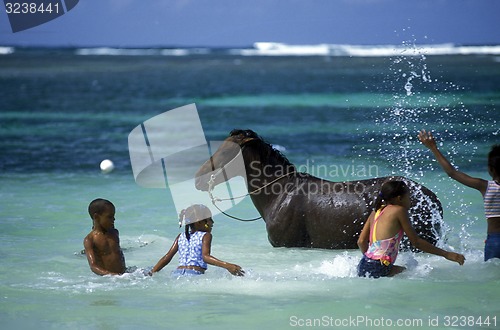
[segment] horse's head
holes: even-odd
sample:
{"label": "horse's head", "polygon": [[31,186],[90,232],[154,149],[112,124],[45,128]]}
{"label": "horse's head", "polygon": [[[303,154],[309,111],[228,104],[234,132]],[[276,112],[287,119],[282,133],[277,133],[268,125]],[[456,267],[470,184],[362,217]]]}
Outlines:
{"label": "horse's head", "polygon": [[[260,140],[260,137],[256,133],[251,130],[236,130],[231,131],[228,137],[224,140],[222,144],[212,156],[200,168],[195,175],[195,185],[198,190],[207,191],[209,188],[209,180],[213,178],[213,184],[216,185],[238,175],[244,175],[244,167],[238,169],[242,171],[221,171],[225,166],[233,161],[240,153],[244,145],[255,140]],[[231,178],[227,176],[231,174]]]}

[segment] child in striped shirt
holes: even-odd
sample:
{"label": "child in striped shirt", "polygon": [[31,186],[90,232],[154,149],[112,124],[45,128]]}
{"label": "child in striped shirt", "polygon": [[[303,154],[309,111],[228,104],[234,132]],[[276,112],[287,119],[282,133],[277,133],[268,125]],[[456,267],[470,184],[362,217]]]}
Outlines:
{"label": "child in striped shirt", "polygon": [[487,233],[487,238],[485,242],[484,259],[486,261],[493,258],[500,258],[500,144],[494,145],[488,155],[488,170],[493,180],[486,180],[479,178],[472,177],[456,169],[443,155],[438,149],[434,138],[430,132],[423,130],[418,135],[419,140],[432,152],[442,168],[451,178],[467,186],[477,190],[483,195],[485,214],[488,222]]}

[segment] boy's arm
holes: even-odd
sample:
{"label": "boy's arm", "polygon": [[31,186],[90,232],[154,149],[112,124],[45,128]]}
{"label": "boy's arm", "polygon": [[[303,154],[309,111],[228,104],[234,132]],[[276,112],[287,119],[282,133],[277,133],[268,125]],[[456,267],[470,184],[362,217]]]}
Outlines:
{"label": "boy's arm", "polygon": [[151,275],[156,272],[158,272],[168,264],[169,264],[173,257],[178,251],[178,241],[179,235],[178,235],[172,245],[168,252],[161,258],[153,268],[150,273]]}
{"label": "boy's arm", "polygon": [[91,235],[88,235],[84,240],[84,244],[85,252],[91,271],[98,275],[119,275],[118,273],[114,273],[109,271],[105,269],[100,265],[98,264],[94,249],[94,244],[93,239]]}
{"label": "boy's arm", "polygon": [[486,192],[488,181],[478,178],[472,177],[462,172],[457,170],[447,159],[440,151],[437,147],[435,140],[431,133],[424,130],[422,130],[418,135],[419,140],[433,153],[436,159],[440,165],[447,174],[451,178],[467,186],[475,189],[481,192],[483,196]]}

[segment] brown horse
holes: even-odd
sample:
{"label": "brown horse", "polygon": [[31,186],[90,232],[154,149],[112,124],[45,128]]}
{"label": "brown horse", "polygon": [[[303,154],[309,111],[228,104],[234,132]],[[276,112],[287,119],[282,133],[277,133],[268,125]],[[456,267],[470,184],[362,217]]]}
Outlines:
{"label": "brown horse", "polygon": [[[410,211],[410,218],[415,229],[420,236],[434,245],[441,236],[442,206],[436,195],[425,187],[404,177],[383,177],[357,181],[334,182],[315,177],[309,174],[298,172],[285,156],[251,130],[233,130],[228,137],[210,159],[203,164],[196,174],[196,189],[207,191],[212,184],[216,185],[231,179],[224,169],[240,152],[246,168],[239,173],[231,172],[231,176],[246,176],[248,192],[257,210],[265,222],[269,240],[273,247],[301,247],[335,249],[357,249],[357,239],[364,223],[371,211],[371,207],[384,181],[391,179],[405,180],[412,192],[412,207]],[[402,248],[409,248],[409,243],[406,237],[402,243]],[[209,173],[212,179],[209,185]]]}

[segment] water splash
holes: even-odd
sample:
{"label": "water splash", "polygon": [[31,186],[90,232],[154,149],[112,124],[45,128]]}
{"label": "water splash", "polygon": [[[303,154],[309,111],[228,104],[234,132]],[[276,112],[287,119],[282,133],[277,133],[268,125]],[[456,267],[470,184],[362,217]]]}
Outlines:
{"label": "water splash", "polygon": [[352,253],[345,252],[334,256],[332,260],[324,260],[321,264],[317,271],[321,274],[328,276],[328,278],[357,278],[357,265],[359,262],[359,255],[352,255]]}
{"label": "water splash", "polygon": [[423,171],[415,171],[415,168],[421,167],[423,155],[416,136],[421,128],[436,129],[443,133],[437,133],[438,138],[443,134],[447,134],[447,140],[456,141],[455,131],[463,129],[467,130],[470,123],[474,122],[468,110],[460,99],[460,94],[464,89],[451,82],[442,83],[439,78],[433,79],[427,64],[427,58],[415,44],[415,41],[403,43],[406,47],[404,52],[399,56],[390,59],[389,72],[384,82],[384,88],[388,88],[392,94],[390,102],[394,105],[379,112],[374,119],[376,126],[376,133],[381,134],[379,147],[376,151],[385,159],[390,159],[389,165],[392,174],[402,174],[411,178],[417,178],[416,173],[422,175]]}
{"label": "water splash", "polygon": [[[372,156],[378,158],[388,166],[389,175],[401,175],[419,182],[425,181],[426,174],[433,170],[441,171],[426,148],[421,146],[417,138],[418,131],[422,129],[431,130],[438,141],[446,140],[447,156],[453,164],[457,158],[461,160],[457,163],[467,162],[463,158],[465,154],[470,159],[478,149],[466,139],[475,131],[481,131],[482,127],[477,127],[477,122],[463,101],[465,89],[456,84],[441,77],[434,78],[428,66],[428,61],[414,41],[403,42],[404,48],[400,55],[390,58],[387,76],[379,89],[389,89],[391,99],[387,100],[392,106],[375,111],[373,130],[365,132],[379,147],[363,150]],[[451,210],[453,217],[462,218],[468,213],[466,204],[455,205],[459,198],[455,198],[442,206],[446,210]],[[465,246],[469,236],[466,229],[473,223],[469,220],[460,230],[461,246]],[[441,227],[443,235],[441,245],[447,241],[447,233],[453,232],[457,232],[442,222],[436,226]],[[444,176],[430,186],[425,184],[439,195],[439,189],[448,178]],[[456,189],[447,193],[451,195],[463,195],[464,187],[457,185]],[[443,219],[437,213],[433,219]],[[466,147],[468,152],[459,151]],[[414,196],[420,200],[424,196]],[[421,225],[428,226],[428,222]],[[446,185],[450,184],[447,180]]]}

